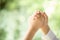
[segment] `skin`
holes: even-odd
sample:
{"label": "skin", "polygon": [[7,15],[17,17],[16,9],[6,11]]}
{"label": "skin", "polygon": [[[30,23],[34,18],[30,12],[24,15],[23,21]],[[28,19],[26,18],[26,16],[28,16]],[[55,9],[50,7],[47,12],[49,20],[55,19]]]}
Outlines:
{"label": "skin", "polygon": [[30,17],[29,22],[29,27],[27,32],[24,38],[24,40],[32,40],[33,37],[38,30],[39,29],[43,30],[42,31],[45,35],[49,32],[50,28],[48,26],[48,17],[44,12],[38,11]]}

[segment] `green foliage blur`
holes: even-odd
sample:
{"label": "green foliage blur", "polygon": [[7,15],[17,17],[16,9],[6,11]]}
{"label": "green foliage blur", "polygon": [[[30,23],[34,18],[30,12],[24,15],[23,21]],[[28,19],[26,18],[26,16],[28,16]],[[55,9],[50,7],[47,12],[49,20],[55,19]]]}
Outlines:
{"label": "green foliage blur", "polygon": [[[29,16],[31,16],[32,15],[34,11],[39,10],[47,13],[49,20],[49,25],[51,29],[59,39],[60,37],[60,1],[58,0],[54,1],[56,0],[0,0],[0,40],[22,40],[24,35],[25,35],[26,32],[28,27],[28,20]],[[41,36],[42,36],[39,30],[35,35],[33,39],[34,40],[42,40]]]}

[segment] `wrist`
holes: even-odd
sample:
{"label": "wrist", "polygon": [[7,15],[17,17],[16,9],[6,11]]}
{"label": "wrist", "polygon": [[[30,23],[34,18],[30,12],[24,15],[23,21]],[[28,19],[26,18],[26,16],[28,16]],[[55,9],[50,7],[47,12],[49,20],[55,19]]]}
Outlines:
{"label": "wrist", "polygon": [[40,28],[39,27],[34,25],[35,26],[30,25],[32,26],[29,26],[28,30],[31,30],[36,31]]}
{"label": "wrist", "polygon": [[31,28],[31,25],[28,29],[28,30],[24,39],[25,40],[32,40],[32,39],[34,35],[38,29],[34,28],[33,29],[33,25]]}
{"label": "wrist", "polygon": [[42,35],[45,37],[42,37],[48,40],[50,39],[51,40],[58,40],[58,39],[55,34],[54,34],[52,30],[49,30],[48,34],[46,35]]}
{"label": "wrist", "polygon": [[41,28],[41,29],[44,35],[46,35],[49,31],[50,29],[48,25],[46,25]]}

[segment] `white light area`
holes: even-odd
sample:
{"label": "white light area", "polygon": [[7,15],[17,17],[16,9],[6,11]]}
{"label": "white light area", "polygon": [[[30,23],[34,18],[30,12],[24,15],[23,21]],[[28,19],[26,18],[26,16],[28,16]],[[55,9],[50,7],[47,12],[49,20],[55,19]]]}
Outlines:
{"label": "white light area", "polygon": [[53,13],[54,9],[54,7],[49,7],[45,9],[45,13],[49,16]]}
{"label": "white light area", "polygon": [[7,35],[7,36],[6,40],[14,40],[14,37],[13,32],[9,32]]}
{"label": "white light area", "polygon": [[6,28],[7,32],[9,30],[14,30],[15,26],[16,26],[15,19],[12,17],[8,17],[6,21],[7,21],[7,30]]}
{"label": "white light area", "polygon": [[[15,20],[17,19],[15,19],[17,15],[17,12],[16,11],[12,12],[8,12],[4,11],[4,16],[2,18],[3,20],[1,21],[3,21],[1,25],[0,26],[5,29],[6,33],[7,31],[6,40],[14,40],[14,31],[16,27],[16,23]],[[2,12],[3,12],[3,11],[2,10]]]}
{"label": "white light area", "polygon": [[21,14],[18,18],[22,24],[25,20],[25,17],[22,15]]}
{"label": "white light area", "polygon": [[43,6],[46,14],[49,16],[54,12],[55,8],[55,7],[57,3],[55,0],[51,1],[48,1],[43,3]]}
{"label": "white light area", "polygon": [[14,40],[14,31],[16,27],[16,24],[13,17],[11,16],[9,16],[6,21],[7,21],[7,25],[6,29],[7,33],[7,37],[6,40]]}

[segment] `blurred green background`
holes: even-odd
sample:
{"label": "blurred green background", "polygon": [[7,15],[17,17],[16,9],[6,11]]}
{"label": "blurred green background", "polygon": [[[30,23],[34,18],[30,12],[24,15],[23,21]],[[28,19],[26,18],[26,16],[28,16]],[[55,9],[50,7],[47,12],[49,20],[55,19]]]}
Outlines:
{"label": "blurred green background", "polygon": [[[44,13],[45,11],[48,16],[49,20],[49,25],[51,29],[59,39],[60,37],[60,0],[0,0],[0,40],[22,40],[24,35],[25,35],[26,32],[28,27],[28,20],[29,16],[31,16],[32,15],[34,11],[39,10],[43,11]],[[42,36],[39,30],[35,35],[33,39],[34,40],[42,40],[41,36]]]}

